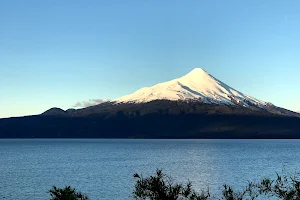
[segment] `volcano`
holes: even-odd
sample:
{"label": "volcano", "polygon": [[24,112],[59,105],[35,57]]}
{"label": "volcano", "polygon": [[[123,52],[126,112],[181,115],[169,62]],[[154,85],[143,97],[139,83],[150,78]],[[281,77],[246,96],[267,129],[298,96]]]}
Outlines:
{"label": "volcano", "polygon": [[0,119],[0,138],[116,138],[233,138],[300,138],[300,114],[283,108],[278,107],[271,103],[260,100],[236,90],[213,76],[201,68],[196,68],[184,76],[149,87],[144,87],[133,93],[114,100],[85,108],[63,110],[59,108],[51,108],[40,115],[5,119]]}

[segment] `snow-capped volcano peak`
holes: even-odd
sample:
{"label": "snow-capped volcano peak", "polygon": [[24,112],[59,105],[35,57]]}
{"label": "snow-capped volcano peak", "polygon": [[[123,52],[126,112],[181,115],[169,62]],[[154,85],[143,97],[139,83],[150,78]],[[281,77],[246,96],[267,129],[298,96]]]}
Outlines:
{"label": "snow-capped volcano peak", "polygon": [[186,76],[197,78],[199,78],[199,77],[208,75],[210,74],[201,68],[196,68],[192,70],[192,71],[185,75]]}
{"label": "snow-capped volcano peak", "polygon": [[176,101],[177,100],[185,100],[201,101],[205,103],[225,104],[230,105],[235,105],[237,104],[245,106],[254,105],[261,107],[265,106],[269,104],[263,101],[258,100],[250,96],[244,94],[234,89],[222,82],[215,78],[203,69],[199,68],[196,68],[187,74],[179,78],[152,86],[143,88],[133,93],[134,94],[127,95],[115,100],[117,102],[122,103],[120,102],[126,103],[130,102],[137,103],[143,103],[155,100],[164,99]]}

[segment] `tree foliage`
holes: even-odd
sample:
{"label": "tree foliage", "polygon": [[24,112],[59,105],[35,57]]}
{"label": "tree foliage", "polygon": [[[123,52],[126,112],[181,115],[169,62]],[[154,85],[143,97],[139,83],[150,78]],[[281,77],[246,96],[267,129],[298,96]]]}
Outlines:
{"label": "tree foliage", "polygon": [[135,185],[135,189],[133,193],[135,199],[140,200],[147,200],[145,199],[154,200],[207,200],[210,196],[209,192],[202,192],[201,194],[197,194],[192,188],[191,181],[184,185],[182,184],[174,183],[172,179],[164,174],[161,170],[157,170],[155,175],[145,178],[144,179],[142,175],[134,174],[134,178],[138,179],[137,180]]}
{"label": "tree foliage", "polygon": [[[223,185],[222,189],[219,194],[212,195],[209,190],[203,190],[199,193],[194,190],[190,181],[184,184],[175,183],[172,178],[163,173],[162,170],[157,170],[155,175],[144,178],[142,175],[134,174],[136,181],[133,193],[134,199],[139,200],[257,200],[266,199],[291,200],[300,200],[300,178],[299,174],[292,176],[276,174],[276,179],[265,178],[258,182],[249,182],[247,186],[242,190],[236,190],[232,187],[228,185]],[[79,192],[74,188],[67,186],[64,188],[58,188],[54,186],[49,192],[51,196],[51,200],[88,200],[87,196]]]}
{"label": "tree foliage", "polygon": [[64,188],[58,188],[55,186],[54,186],[49,190],[50,196],[51,194],[51,199],[49,200],[88,200],[88,196],[85,195],[80,192],[76,191],[76,189],[69,186],[67,186]]}
{"label": "tree foliage", "polygon": [[280,175],[278,173],[276,179],[272,180],[268,178],[263,179],[257,186],[258,187],[261,194],[265,194],[265,195],[277,197],[277,198],[285,200],[300,200],[300,182],[298,174],[294,176]]}
{"label": "tree foliage", "polygon": [[176,183],[173,182],[172,178],[171,178],[164,174],[161,170],[157,170],[155,175],[144,178],[140,175],[134,173],[134,177],[138,180],[136,180],[135,188],[133,193],[136,200],[245,200],[268,199],[272,197],[276,199],[289,200],[300,200],[300,180],[299,176],[295,176],[279,175],[278,173],[275,179],[264,178],[259,182],[249,182],[247,186],[242,190],[235,190],[230,186],[224,184],[220,195],[216,194],[212,195],[209,190],[205,191],[202,190],[202,193],[198,194],[192,187],[191,181],[185,185]]}

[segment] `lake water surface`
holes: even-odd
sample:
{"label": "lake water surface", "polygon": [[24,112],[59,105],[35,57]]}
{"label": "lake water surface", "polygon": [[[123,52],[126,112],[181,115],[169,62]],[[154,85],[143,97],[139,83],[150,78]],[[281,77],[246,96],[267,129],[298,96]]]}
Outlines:
{"label": "lake water surface", "polygon": [[245,186],[248,180],[253,181],[265,176],[274,177],[275,173],[283,170],[288,173],[300,172],[300,140],[168,140],[90,139],[32,139],[24,140],[15,139],[7,140],[3,138],[0,142],[0,199],[22,200],[27,199],[49,199],[50,196],[48,192],[52,185],[61,186],[70,185],[87,194],[92,200],[101,199],[127,200],[132,199],[132,193],[134,186],[134,180],[132,176],[135,172],[141,173],[145,176],[154,174],[157,168],[161,168],[179,182],[191,180],[196,189],[205,189],[209,187],[211,191],[216,191],[225,183],[238,187]]}

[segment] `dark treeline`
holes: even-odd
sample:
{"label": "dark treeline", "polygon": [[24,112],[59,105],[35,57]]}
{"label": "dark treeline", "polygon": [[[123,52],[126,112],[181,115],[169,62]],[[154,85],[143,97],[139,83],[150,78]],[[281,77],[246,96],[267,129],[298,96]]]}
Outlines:
{"label": "dark treeline", "polygon": [[160,100],[142,104],[120,104],[106,103],[78,110],[72,109],[65,111],[58,108],[51,109],[40,115],[4,119],[0,119],[0,138],[184,138],[208,138],[212,139],[225,138],[229,139],[234,138],[238,139],[249,138],[257,139],[262,138],[300,138],[300,119],[300,115],[284,109],[276,107],[269,107],[264,109],[256,107],[246,108],[238,106],[207,104],[199,102],[187,102]]}
{"label": "dark treeline", "polygon": [[[249,182],[247,186],[245,186],[244,190],[234,190],[230,185],[223,185],[223,188],[220,194],[213,194],[208,190],[201,190],[201,192],[197,192],[193,187],[191,182],[187,182],[186,184],[175,183],[172,178],[163,173],[162,170],[157,170],[153,176],[144,177],[139,174],[133,174],[136,181],[132,196],[133,199],[140,200],[250,200],[275,198],[281,200],[300,200],[300,181],[297,173],[295,176],[279,175],[278,173],[275,179],[265,178],[258,182]],[[58,188],[54,186],[49,192],[51,196],[51,200],[87,200],[89,199],[87,195],[77,191],[77,190],[68,186],[64,188]]]}
{"label": "dark treeline", "polygon": [[229,115],[205,115],[195,114],[167,115],[153,114],[137,117],[130,117],[121,115],[106,119],[98,116],[80,117],[39,116],[35,116],[19,118],[0,119],[0,138],[179,138],[220,139],[224,138],[231,139],[257,139],[264,138],[268,139],[277,138],[300,138],[300,118],[275,116]]}

